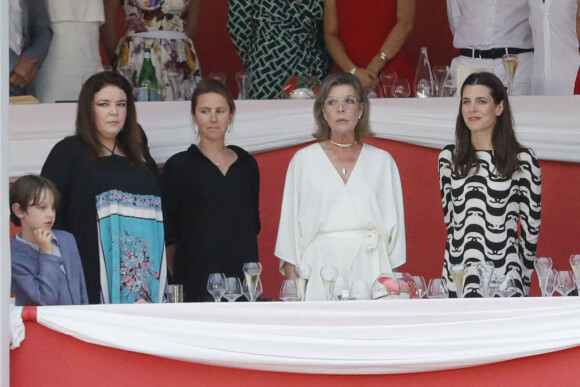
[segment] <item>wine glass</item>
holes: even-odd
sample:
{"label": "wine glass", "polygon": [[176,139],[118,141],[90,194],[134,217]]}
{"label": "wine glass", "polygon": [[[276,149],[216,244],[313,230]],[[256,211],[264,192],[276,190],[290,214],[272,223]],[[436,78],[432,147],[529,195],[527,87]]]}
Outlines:
{"label": "wine glass", "polygon": [[477,268],[480,280],[480,287],[482,291],[482,297],[491,297],[490,290],[489,291],[491,279],[495,267],[493,262],[488,261],[484,261],[477,264]]}
{"label": "wine glass", "polygon": [[513,88],[513,84],[519,61],[517,55],[507,54],[502,57],[502,63],[504,67],[507,76],[508,82],[508,95],[512,97]]}
{"label": "wine glass", "polygon": [[574,275],[576,286],[580,288],[580,254],[576,255],[571,255],[569,261]]}
{"label": "wine glass", "polygon": [[512,297],[517,291],[513,277],[511,273],[507,273],[507,274],[499,279],[499,286],[495,294],[501,297]]}
{"label": "wine glass", "polygon": [[257,300],[258,300],[259,296],[262,294],[263,290],[261,279],[258,279],[257,283],[256,284],[256,289],[254,295],[254,299],[250,296],[246,279],[244,278],[242,285],[242,293],[248,301],[253,302]]}
{"label": "wine glass", "polygon": [[207,289],[210,294],[214,297],[215,302],[221,302],[221,299],[226,290],[226,278],[224,273],[211,273],[208,278]]}
{"label": "wine glass", "polygon": [[338,271],[336,267],[323,267],[320,272],[320,276],[321,276],[326,293],[327,300],[332,300],[332,289],[333,283],[338,275]]}
{"label": "wine glass", "polygon": [[448,68],[447,66],[439,65],[435,65],[437,66],[433,66],[432,71],[436,82],[437,94],[440,98],[444,96],[444,83],[448,76]]}
{"label": "wine glass", "polygon": [[423,298],[425,296],[427,287],[426,284],[425,280],[423,276],[412,276],[413,279],[415,284],[417,297],[419,299]]}
{"label": "wine glass", "polygon": [[546,297],[546,287],[549,275],[552,268],[552,259],[548,257],[540,257],[535,260],[534,265],[539,282],[539,284],[543,297]]}
{"label": "wine glass", "polygon": [[456,288],[456,292],[457,298],[463,298],[463,290],[465,282],[465,279],[467,275],[467,268],[465,264],[457,264],[451,266],[450,271],[450,275]]}
{"label": "wine glass", "polygon": [[239,100],[243,100],[248,99],[248,90],[250,86],[250,78],[249,73],[245,73],[242,71],[237,71],[235,74],[235,78],[238,85],[239,95],[238,93],[238,98]]}
{"label": "wine glass", "polygon": [[244,263],[243,268],[244,275],[247,282],[248,287],[248,291],[252,299],[249,301],[255,301],[256,297],[255,296],[256,289],[256,285],[262,270],[262,265],[258,262],[250,262],[248,263]]}
{"label": "wine glass", "polygon": [[561,296],[567,296],[575,287],[574,281],[574,277],[572,271],[558,271],[556,275],[555,291],[561,294]]}
{"label": "wine glass", "polygon": [[338,275],[336,278],[332,287],[332,294],[334,298],[339,301],[345,300],[349,300],[349,282],[346,276]]}
{"label": "wine glass", "polygon": [[402,79],[397,79],[397,81],[392,93],[392,96],[396,98],[405,98],[409,97],[411,93],[409,81],[405,78],[400,78]]}
{"label": "wine glass", "polygon": [[396,72],[392,72],[386,71],[381,74],[380,78],[381,82],[384,92],[384,96],[385,98],[394,96],[393,95],[394,89],[396,85],[398,76]]}
{"label": "wine glass", "polygon": [[448,298],[448,291],[442,279],[438,278],[434,279],[430,279],[427,291],[427,296],[429,299],[444,298]]}
{"label": "wine glass", "polygon": [[349,298],[352,300],[370,300],[370,289],[367,280],[357,280],[352,283],[349,294]]}
{"label": "wine glass", "polygon": [[279,295],[280,299],[284,301],[296,301],[300,300],[300,298],[296,281],[292,279],[287,279],[282,282]]}
{"label": "wine glass", "polygon": [[304,301],[307,288],[310,276],[311,276],[312,270],[311,266],[308,264],[301,264],[295,266],[296,281],[298,288],[298,293],[300,297],[301,301]]}
{"label": "wine glass", "polygon": [[226,289],[223,295],[229,302],[233,302],[237,300],[242,294],[242,287],[239,278],[235,277],[226,277]]}

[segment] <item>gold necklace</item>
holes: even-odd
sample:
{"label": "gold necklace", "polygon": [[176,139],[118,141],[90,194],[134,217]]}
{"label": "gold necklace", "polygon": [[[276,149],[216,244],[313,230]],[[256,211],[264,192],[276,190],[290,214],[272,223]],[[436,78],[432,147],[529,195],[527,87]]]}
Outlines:
{"label": "gold necklace", "polygon": [[333,145],[342,148],[349,148],[357,144],[357,143],[356,139],[353,143],[348,143],[346,144],[334,142],[333,140],[329,139],[329,142]]}

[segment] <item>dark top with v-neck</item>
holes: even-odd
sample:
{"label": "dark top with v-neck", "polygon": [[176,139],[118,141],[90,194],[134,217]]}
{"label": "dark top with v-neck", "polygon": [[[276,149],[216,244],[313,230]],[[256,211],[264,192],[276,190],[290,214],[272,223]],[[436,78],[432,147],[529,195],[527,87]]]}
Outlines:
{"label": "dark top with v-neck", "polygon": [[229,146],[237,155],[237,159],[230,167],[225,175],[202,153],[196,145],[192,145],[188,150],[172,156],[165,164],[162,180],[163,184],[162,198],[163,202],[167,246],[176,243],[173,279],[175,283],[184,284],[184,301],[195,301],[205,299],[209,296],[206,286],[209,273],[222,272],[227,276],[236,276],[243,279],[243,263],[258,260],[257,234],[260,230],[259,205],[259,188],[260,180],[257,162],[249,153],[237,146]]}

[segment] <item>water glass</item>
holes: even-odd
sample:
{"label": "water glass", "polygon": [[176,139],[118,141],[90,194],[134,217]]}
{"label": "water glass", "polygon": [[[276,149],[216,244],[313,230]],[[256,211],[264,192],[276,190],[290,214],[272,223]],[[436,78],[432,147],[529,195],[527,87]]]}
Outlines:
{"label": "water glass", "polygon": [[393,97],[393,93],[396,85],[398,76],[396,72],[392,72],[386,71],[382,73],[380,78],[384,93],[383,93],[386,98],[391,97]]}
{"label": "water glass", "polygon": [[435,279],[431,279],[428,286],[427,291],[427,296],[429,299],[444,298],[448,298],[448,291],[442,279],[439,278]]}
{"label": "water glass", "polygon": [[506,275],[500,278],[499,282],[499,286],[495,294],[500,297],[511,297],[517,293],[517,289],[513,277],[511,273],[507,273]]}
{"label": "water glass", "polygon": [[172,284],[167,286],[167,302],[170,303],[182,303],[183,301],[183,285],[179,284]]}

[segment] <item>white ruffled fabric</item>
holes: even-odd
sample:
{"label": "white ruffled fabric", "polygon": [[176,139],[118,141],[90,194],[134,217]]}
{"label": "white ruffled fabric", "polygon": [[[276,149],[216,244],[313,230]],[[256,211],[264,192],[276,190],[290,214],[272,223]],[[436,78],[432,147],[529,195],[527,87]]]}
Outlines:
{"label": "white ruffled fabric", "polygon": [[25,327],[21,315],[23,307],[16,307],[11,301],[10,306],[9,318],[10,328],[10,334],[9,332],[10,340],[10,349],[12,350],[18,348],[25,337]]}
{"label": "white ruffled fabric", "polygon": [[286,372],[329,374],[389,374],[440,370],[479,365],[561,350],[580,345],[580,305],[576,297],[554,298],[454,299],[281,303],[283,302],[169,304],[147,305],[110,305],[38,307],[37,320],[41,325],[91,343],[174,359],[227,367]]}
{"label": "white ruffled fabric", "polygon": [[[558,97],[537,97],[514,97],[510,100],[515,117],[518,140],[524,145],[532,148],[540,159],[573,162],[580,162],[580,96]],[[232,132],[227,138],[228,142],[238,145],[251,152],[263,152],[313,141],[314,121],[312,111],[313,101],[283,100],[251,101],[236,101],[237,110]],[[376,99],[371,101],[372,128],[378,137],[439,149],[454,141],[455,122],[459,107],[459,98],[443,98],[421,99],[410,98],[406,99]],[[74,133],[76,104],[41,104],[37,105],[10,105],[9,175],[12,180],[26,173],[38,173],[52,147],[63,138]],[[152,156],[161,166],[171,155],[186,149],[188,145],[196,141],[191,121],[189,102],[158,102],[154,103],[137,103],[138,119],[147,133]]]}

